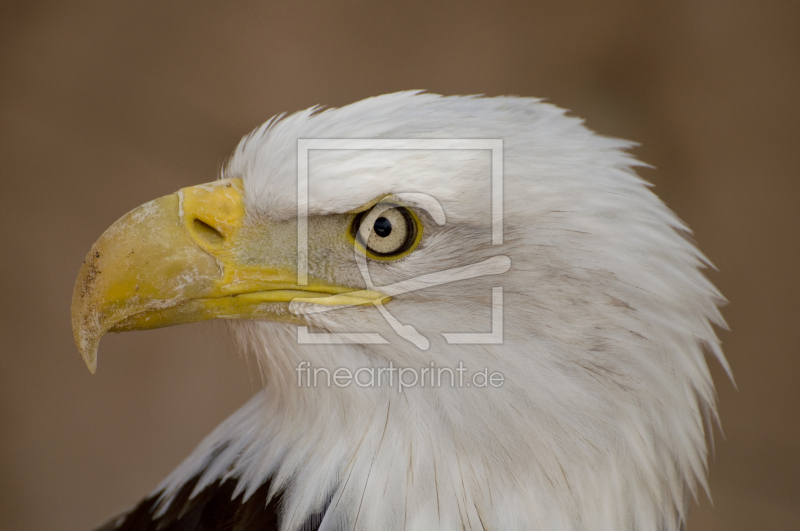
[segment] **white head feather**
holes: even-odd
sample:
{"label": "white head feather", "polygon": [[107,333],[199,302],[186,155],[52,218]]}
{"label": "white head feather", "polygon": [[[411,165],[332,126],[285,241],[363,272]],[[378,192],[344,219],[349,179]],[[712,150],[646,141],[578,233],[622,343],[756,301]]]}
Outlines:
{"label": "white head feather", "polygon": [[[725,326],[717,307],[723,299],[700,271],[709,262],[685,236],[688,230],[632,170],[640,164],[625,151],[631,143],[596,135],[555,106],[530,98],[447,97],[407,92],[372,98],[338,109],[313,109],[271,120],[243,139],[222,175],[244,179],[249,223],[256,228],[266,219],[290,219],[296,212],[297,140],[305,138],[502,138],[504,142],[504,245],[491,246],[489,153],[485,151],[436,151],[312,152],[309,164],[309,212],[312,217],[347,212],[383,195],[419,191],[438,199],[448,220],[440,227],[424,216],[425,238],[408,258],[369,265],[375,286],[478,262],[499,253],[511,257],[511,269],[505,274],[440,285],[395,297],[386,307],[401,323],[412,325],[431,341],[425,352],[395,334],[375,307],[355,307],[305,316],[312,329],[333,332],[381,332],[390,345],[297,345],[295,326],[246,320],[233,325],[239,342],[256,356],[266,375],[266,389],[221,426],[163,483],[165,505],[179,484],[204,469],[197,491],[220,476],[239,478],[239,490],[249,495],[268,477],[285,494],[284,529],[297,529],[310,514],[329,504],[321,529],[677,530],[685,523],[689,500],[706,481],[708,420],[715,419],[715,392],[703,352],[709,352],[728,369],[712,325]],[[296,366],[302,361],[328,369],[370,367],[457,367],[501,373],[506,378],[501,388],[397,387],[298,386]],[[490,325],[492,286],[504,289],[504,343],[496,345],[447,345],[440,332],[486,331]],[[345,259],[312,272],[345,285],[363,285],[352,251]]]}

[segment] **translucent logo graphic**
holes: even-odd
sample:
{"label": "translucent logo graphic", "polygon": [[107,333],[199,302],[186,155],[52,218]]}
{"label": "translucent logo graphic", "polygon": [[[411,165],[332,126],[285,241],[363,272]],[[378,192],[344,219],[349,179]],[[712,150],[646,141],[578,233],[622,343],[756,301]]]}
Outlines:
{"label": "translucent logo graphic", "polygon": [[[298,143],[297,162],[298,174],[297,185],[298,257],[297,268],[299,286],[308,285],[308,218],[309,196],[309,151],[316,150],[487,150],[491,152],[491,244],[499,247],[503,242],[503,139],[299,139]],[[365,291],[378,292],[386,296],[391,297],[448,283],[507,272],[511,265],[510,257],[497,255],[482,261],[433,273],[426,274],[385,286],[376,286],[371,277],[368,265],[369,260],[355,241],[353,250],[355,258],[366,287]],[[448,344],[501,344],[503,340],[503,286],[492,287],[491,332],[441,333]],[[307,326],[299,326],[297,340],[301,344],[386,344],[390,342],[378,333],[310,332]],[[447,222],[444,210],[438,200],[429,194],[417,192],[400,192],[382,200],[372,208],[379,212],[395,207],[397,201],[413,205],[427,212],[437,225],[442,226]],[[382,303],[382,299],[375,299],[372,303],[399,337],[426,351],[431,342],[411,325],[399,322]],[[329,306],[303,303],[295,299],[289,306],[291,312],[297,314],[321,313],[340,309],[348,304]],[[367,242],[375,227],[367,225],[363,240]]]}

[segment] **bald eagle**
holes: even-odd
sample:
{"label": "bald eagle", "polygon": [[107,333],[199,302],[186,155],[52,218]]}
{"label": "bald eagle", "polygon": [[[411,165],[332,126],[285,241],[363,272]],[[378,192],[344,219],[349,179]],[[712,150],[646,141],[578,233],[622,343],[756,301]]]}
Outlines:
{"label": "bald eagle", "polygon": [[717,419],[715,391],[706,361],[706,353],[728,368],[713,326],[725,326],[718,308],[724,299],[701,271],[710,264],[687,236],[689,230],[633,171],[641,164],[627,152],[632,143],[597,135],[555,106],[530,97],[446,97],[422,92],[403,92],[367,99],[338,109],[315,108],[273,118],[243,138],[216,181],[184,189],[140,206],[113,224],[93,246],[81,268],[71,307],[76,344],[92,373],[96,370],[98,344],[104,333],[155,328],[211,319],[227,319],[237,346],[258,362],[265,388],[217,428],[141,504],[103,525],[102,530],[524,530],[673,531],[685,527],[689,501],[706,485],[709,424]]}

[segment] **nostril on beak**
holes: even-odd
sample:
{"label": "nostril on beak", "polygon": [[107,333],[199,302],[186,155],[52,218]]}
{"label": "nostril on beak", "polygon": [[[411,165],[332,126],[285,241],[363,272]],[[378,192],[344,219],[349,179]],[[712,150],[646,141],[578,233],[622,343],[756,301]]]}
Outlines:
{"label": "nostril on beak", "polygon": [[197,218],[193,219],[193,229],[200,240],[210,246],[218,246],[222,244],[224,237],[220,232],[208,224]]}

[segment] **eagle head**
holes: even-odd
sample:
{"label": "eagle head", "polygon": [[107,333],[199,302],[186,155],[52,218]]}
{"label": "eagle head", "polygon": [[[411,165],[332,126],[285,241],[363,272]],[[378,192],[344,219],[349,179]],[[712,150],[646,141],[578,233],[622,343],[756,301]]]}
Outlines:
{"label": "eagle head", "polygon": [[709,352],[727,367],[712,325],[724,325],[717,307],[723,299],[701,272],[708,262],[687,236],[688,230],[635,173],[628,142],[597,135],[553,105],[529,98],[444,97],[428,93],[406,92],[371,98],[336,110],[315,108],[270,120],[242,139],[217,181],[188,188],[140,206],[112,225],[91,248],[75,286],[72,313],[76,344],[94,373],[98,343],[105,332],[147,329],[210,319],[226,319],[239,346],[257,361],[265,381],[264,390],[216,430],[152,495],[148,515],[153,522],[210,499],[207,493],[228,483],[228,501],[274,509],[280,529],[678,530],[685,523],[688,501],[706,481],[708,421],[715,419],[715,392],[704,355]]}

